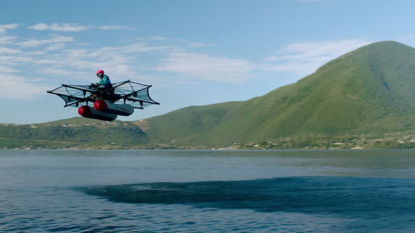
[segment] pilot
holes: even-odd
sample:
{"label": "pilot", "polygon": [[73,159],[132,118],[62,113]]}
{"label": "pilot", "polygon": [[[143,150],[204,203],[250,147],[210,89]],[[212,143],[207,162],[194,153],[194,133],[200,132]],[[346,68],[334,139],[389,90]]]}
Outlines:
{"label": "pilot", "polygon": [[102,70],[98,70],[96,74],[101,80],[96,84],[92,86],[97,86],[102,89],[107,89],[112,88],[112,85],[110,80],[108,76],[104,74],[104,71]]}

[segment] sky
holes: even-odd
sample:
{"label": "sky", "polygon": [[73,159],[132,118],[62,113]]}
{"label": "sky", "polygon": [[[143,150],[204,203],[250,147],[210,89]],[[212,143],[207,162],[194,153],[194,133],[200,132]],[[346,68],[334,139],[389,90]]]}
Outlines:
{"label": "sky", "polygon": [[128,80],[151,85],[150,92],[151,97],[162,104],[137,111],[131,116],[117,118],[126,121],[140,120],[167,113],[188,106],[197,106],[232,101],[242,101],[263,95],[279,87],[293,83],[310,74],[329,61],[343,54],[373,42],[391,40],[415,47],[415,1],[409,0],[211,0],[117,0],[36,0],[0,0],[0,123],[28,124],[45,122],[78,116],[77,109],[72,107],[63,108],[64,102],[59,97],[45,93],[63,84],[89,84],[99,81],[95,74],[97,70],[103,69],[113,82]]}

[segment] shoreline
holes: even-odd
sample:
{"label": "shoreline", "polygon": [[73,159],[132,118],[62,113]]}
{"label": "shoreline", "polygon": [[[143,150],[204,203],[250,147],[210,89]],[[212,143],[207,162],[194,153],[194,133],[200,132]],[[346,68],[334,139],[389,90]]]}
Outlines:
{"label": "shoreline", "polygon": [[337,151],[357,151],[355,152],[364,151],[415,151],[415,148],[398,148],[376,149],[333,149],[158,149],[144,148],[140,149],[134,148],[115,148],[111,149],[109,148],[105,149],[91,148],[67,148],[69,149],[63,148],[12,148],[8,149],[4,148],[0,148],[0,151],[30,151],[28,150],[35,151],[207,151],[211,152],[212,151],[219,152],[234,151],[247,152],[251,151],[260,152],[270,152],[274,151],[281,152],[297,152],[301,151],[305,152],[310,151],[332,152]]}

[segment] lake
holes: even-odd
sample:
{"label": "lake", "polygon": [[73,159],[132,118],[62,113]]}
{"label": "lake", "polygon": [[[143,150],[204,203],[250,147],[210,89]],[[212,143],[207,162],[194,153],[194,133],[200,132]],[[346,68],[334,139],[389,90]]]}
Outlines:
{"label": "lake", "polygon": [[0,150],[0,232],[415,232],[415,151],[402,150],[376,151],[165,151],[128,150],[106,151],[21,150]]}

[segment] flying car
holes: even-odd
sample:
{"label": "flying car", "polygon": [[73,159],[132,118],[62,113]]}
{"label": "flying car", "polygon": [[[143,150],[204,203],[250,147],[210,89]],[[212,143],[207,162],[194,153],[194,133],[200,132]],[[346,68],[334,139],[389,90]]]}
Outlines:
{"label": "flying car", "polygon": [[150,85],[138,83],[128,80],[123,82],[113,83],[112,88],[102,88],[92,85],[70,85],[62,84],[62,86],[47,92],[58,96],[65,101],[64,107],[78,107],[78,113],[83,117],[106,121],[113,121],[119,116],[129,116],[134,113],[134,109],[143,109],[151,105],[159,105],[159,103],[150,98],[149,91]]}

